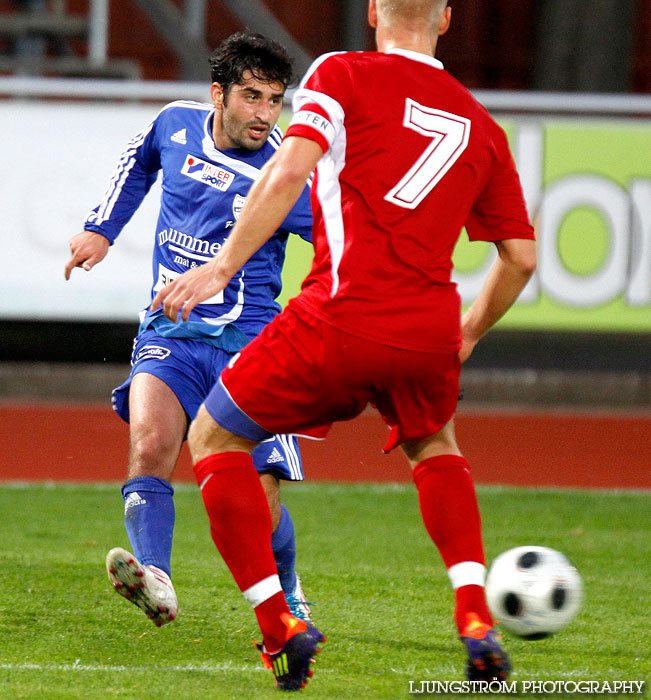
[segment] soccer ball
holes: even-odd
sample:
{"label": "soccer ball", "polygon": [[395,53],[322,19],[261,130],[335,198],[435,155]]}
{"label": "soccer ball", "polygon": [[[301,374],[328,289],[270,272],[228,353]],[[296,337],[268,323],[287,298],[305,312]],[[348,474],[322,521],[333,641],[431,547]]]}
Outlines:
{"label": "soccer ball", "polygon": [[577,615],[581,604],[583,592],[582,580],[576,569],[562,553],[543,546],[521,546],[502,553],[493,562],[486,579],[486,596],[492,614],[506,630],[520,637],[531,640],[544,638],[561,630]]}

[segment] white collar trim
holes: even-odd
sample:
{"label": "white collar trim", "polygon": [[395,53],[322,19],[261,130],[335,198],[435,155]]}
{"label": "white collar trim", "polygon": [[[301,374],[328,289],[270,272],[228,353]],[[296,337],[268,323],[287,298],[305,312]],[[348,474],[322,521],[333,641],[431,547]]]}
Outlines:
{"label": "white collar trim", "polygon": [[388,54],[398,54],[410,59],[424,63],[440,69],[444,68],[442,62],[435,58],[426,54],[406,49],[398,48],[393,48],[386,52]]}
{"label": "white collar trim", "polygon": [[213,109],[207,116],[204,123],[204,136],[202,140],[202,145],[203,153],[212,161],[220,164],[234,170],[244,176],[255,181],[260,173],[260,169],[236,158],[229,156],[216,148],[210,127],[210,121],[216,111]]}

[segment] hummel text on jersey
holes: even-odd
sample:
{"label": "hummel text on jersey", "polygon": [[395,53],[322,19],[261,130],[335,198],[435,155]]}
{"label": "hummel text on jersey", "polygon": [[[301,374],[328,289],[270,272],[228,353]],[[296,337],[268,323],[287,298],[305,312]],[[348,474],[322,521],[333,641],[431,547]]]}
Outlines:
{"label": "hummel text on jersey", "polygon": [[172,228],[162,230],[158,234],[158,245],[161,246],[168,243],[178,246],[184,250],[180,252],[191,253],[197,253],[211,258],[215,256],[221,247],[221,243],[216,241],[211,243],[207,240],[196,238]]}
{"label": "hummel text on jersey", "polygon": [[226,191],[230,186],[235,178],[234,173],[190,155],[187,155],[183,166],[180,173],[220,191]]}

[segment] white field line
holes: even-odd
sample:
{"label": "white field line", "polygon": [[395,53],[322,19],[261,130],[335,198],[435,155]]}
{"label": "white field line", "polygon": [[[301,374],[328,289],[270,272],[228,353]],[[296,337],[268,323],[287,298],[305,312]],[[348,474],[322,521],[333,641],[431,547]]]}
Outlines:
{"label": "white field line", "polygon": [[25,662],[21,663],[0,663],[0,670],[16,671],[73,672],[125,672],[134,673],[169,672],[185,672],[215,674],[230,672],[267,671],[260,664],[246,664],[238,665],[228,662],[221,664],[209,665],[205,664],[197,665],[192,664],[161,666],[157,665],[147,666],[133,666],[106,664],[91,664],[83,663],[78,659],[74,663],[66,664],[45,664]]}
{"label": "white field line", "polygon": [[[269,672],[259,664],[235,664],[231,662],[211,665],[205,664],[169,665],[133,666],[105,664],[86,664],[78,660],[70,664],[8,663],[0,663],[0,670],[13,671],[60,672],[112,672],[145,673],[157,672],[222,674],[230,672]],[[449,664],[438,669],[428,668],[418,670],[413,666],[402,668],[390,668],[391,673],[414,679],[432,678],[438,675],[448,676],[455,673],[455,669]],[[588,668],[572,670],[550,670],[538,673],[538,678],[546,680],[552,679],[559,680],[573,678],[594,680],[594,670]],[[335,669],[318,667],[319,676],[335,672]],[[518,674],[514,673],[510,680],[532,680],[528,676],[523,679],[518,679]],[[607,677],[608,671],[602,671],[602,676]]]}

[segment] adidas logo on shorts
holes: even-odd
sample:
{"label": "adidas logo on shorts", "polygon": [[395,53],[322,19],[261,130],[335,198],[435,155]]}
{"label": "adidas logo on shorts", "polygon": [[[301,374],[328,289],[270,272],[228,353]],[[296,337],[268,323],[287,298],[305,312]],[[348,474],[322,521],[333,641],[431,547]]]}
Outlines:
{"label": "adidas logo on shorts", "polygon": [[283,456],[276,447],[274,447],[268,459],[267,458],[267,463],[275,463],[280,462],[285,460]]}

